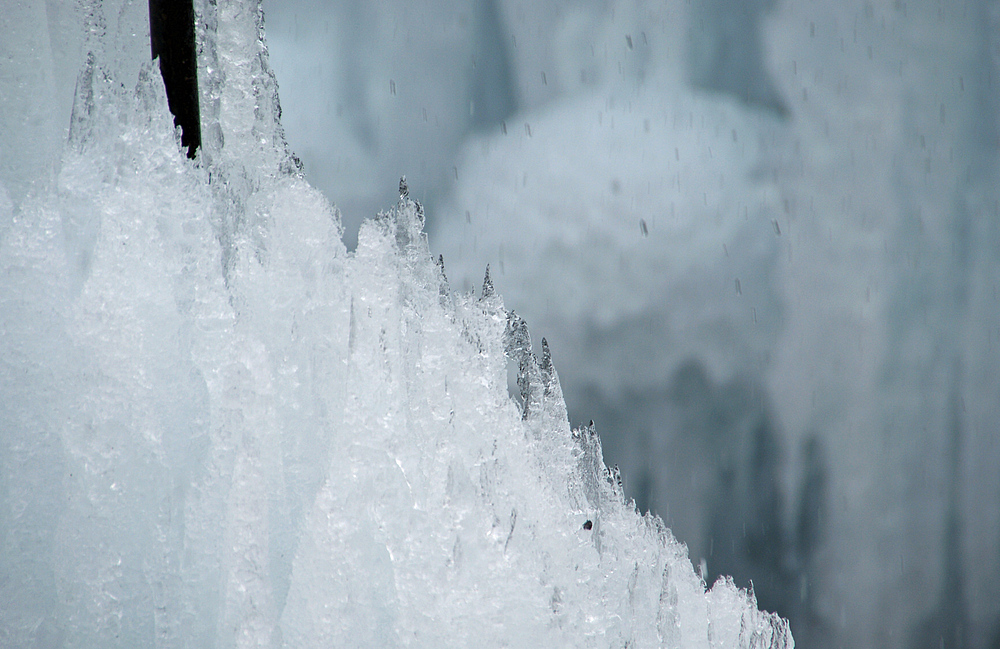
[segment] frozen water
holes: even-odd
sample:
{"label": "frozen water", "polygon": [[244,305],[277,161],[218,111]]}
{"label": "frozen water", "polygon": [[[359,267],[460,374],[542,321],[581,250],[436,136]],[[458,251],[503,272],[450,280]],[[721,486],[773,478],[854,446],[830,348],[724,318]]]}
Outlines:
{"label": "frozen water", "polygon": [[[658,11],[674,10],[689,32],[665,36],[662,14],[641,3],[614,3],[583,14],[592,33],[614,33],[616,39],[592,41],[612,72],[637,41],[625,7],[640,6],[651,49],[638,90],[616,78],[518,115],[503,133],[486,134],[465,144],[454,189],[432,223],[431,245],[445,254],[456,287],[474,281],[487,259],[505,301],[551,341],[572,418],[604,422],[604,449],[622,465],[626,489],[644,507],[656,509],[708,570],[753,578],[760,603],[788,614],[799,646],[914,647],[940,641],[946,646],[995,646],[1000,612],[998,414],[996,304],[998,197],[997,2],[869,2],[703,2],[654,3]],[[683,63],[671,51],[679,43],[689,48]]]}
{"label": "frozen water", "polygon": [[[453,290],[427,245],[422,207],[403,191],[393,208],[362,225],[356,253],[345,252],[338,213],[301,176],[281,134],[276,86],[268,66],[261,16],[253,3],[205,2],[198,7],[203,148],[194,162],[181,151],[156,65],[144,62],[134,5],[87,4],[88,17],[115,15],[83,38],[90,56],[80,56],[70,133],[51,180],[34,187],[0,191],[0,277],[0,644],[11,647],[548,646],[791,647],[787,622],[756,609],[753,597],[723,578],[708,591],[681,546],[657,518],[639,515],[624,497],[618,470],[607,470],[593,425],[572,432],[547,344],[536,360],[526,326],[487,285],[480,295]],[[507,393],[507,364],[517,366],[519,395]]]}
{"label": "frozen water", "polygon": [[468,260],[491,259],[498,289],[550,336],[556,359],[566,358],[567,394],[575,417],[592,416],[605,424],[610,451],[623,467],[629,493],[641,507],[659,513],[699,559],[705,557],[706,575],[731,574],[744,586],[752,580],[763,607],[791,615],[798,609],[799,595],[787,596],[792,561],[787,561],[777,470],[780,466],[766,396],[757,377],[766,370],[782,316],[773,276],[779,242],[773,219],[778,192],[768,177],[762,177],[756,123],[768,124],[771,118],[745,115],[733,102],[701,98],[680,91],[661,99],[650,95],[598,97],[562,104],[550,113],[527,116],[533,130],[470,144],[459,191],[445,208],[431,241],[455,262],[451,276],[458,285],[474,272]]}
{"label": "frozen water", "polygon": [[[780,193],[768,169],[770,137],[780,124],[772,114],[749,112],[735,99],[692,92],[670,59],[663,56],[662,36],[651,33],[653,55],[658,61],[639,90],[608,86],[521,116],[522,125],[505,135],[484,136],[467,144],[455,191],[440,209],[431,236],[433,246],[445,254],[455,286],[471,286],[484,259],[491,264],[498,290],[548,338],[565,377],[566,396],[573,416],[606,423],[606,447],[624,469],[627,488],[642,509],[657,511],[684,542],[715,571],[727,563],[721,551],[712,552],[713,507],[729,507],[734,531],[753,521],[752,493],[771,493],[770,475],[757,485],[741,465],[752,455],[759,423],[766,420],[758,378],[769,367],[783,313],[774,269],[778,266]],[[719,489],[719,474],[736,475],[746,497]],[[731,562],[726,567],[747,583],[748,572]],[[759,572],[753,575],[760,595],[767,595]]]}

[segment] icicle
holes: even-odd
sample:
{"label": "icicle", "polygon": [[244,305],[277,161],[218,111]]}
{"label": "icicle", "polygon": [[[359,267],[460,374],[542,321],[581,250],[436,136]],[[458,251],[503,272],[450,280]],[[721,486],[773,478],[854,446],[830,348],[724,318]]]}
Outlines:
{"label": "icicle", "polygon": [[87,56],[86,61],[77,78],[74,100],[71,113],[68,142],[80,149],[88,139],[91,130],[90,119],[95,107],[93,81],[95,70],[95,56],[91,51]]}
{"label": "icicle", "polygon": [[489,265],[487,263],[482,289],[481,300],[485,300],[491,298],[495,293],[495,292],[491,278]]}
{"label": "icicle", "polygon": [[623,504],[625,502],[623,482],[619,466],[616,464],[607,470],[609,483],[613,492],[615,492]]}
{"label": "icicle", "polygon": [[552,386],[554,375],[554,369],[552,364],[550,348],[545,337],[543,337],[541,342],[542,346],[542,355],[540,369],[544,390],[545,397],[551,396],[552,392]]}
{"label": "icicle", "polygon": [[530,337],[527,330],[526,322],[512,310],[508,314],[507,330],[505,337],[505,353],[513,360],[520,362],[530,353]]}
{"label": "icicle", "polygon": [[532,356],[530,338],[527,329],[526,322],[513,311],[508,313],[507,326],[504,338],[504,354],[518,365],[517,383],[520,393],[522,409],[522,420],[528,419],[530,408],[532,382],[531,377],[533,366],[537,374],[537,366]]}
{"label": "icicle", "polygon": [[439,303],[450,312],[451,310],[449,307],[451,296],[450,285],[447,278],[444,267],[443,255],[439,254],[436,263],[440,275],[439,280]]}

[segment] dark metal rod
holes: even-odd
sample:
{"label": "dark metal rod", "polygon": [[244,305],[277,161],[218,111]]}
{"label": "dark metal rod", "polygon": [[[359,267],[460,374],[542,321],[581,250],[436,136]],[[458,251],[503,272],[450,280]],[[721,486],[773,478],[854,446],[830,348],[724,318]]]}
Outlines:
{"label": "dark metal rod", "polygon": [[152,58],[159,57],[161,73],[165,84],[169,108],[174,117],[174,123],[182,129],[182,145],[187,148],[188,158],[194,158],[197,149],[201,144],[199,104],[193,0],[149,0],[150,37]]}

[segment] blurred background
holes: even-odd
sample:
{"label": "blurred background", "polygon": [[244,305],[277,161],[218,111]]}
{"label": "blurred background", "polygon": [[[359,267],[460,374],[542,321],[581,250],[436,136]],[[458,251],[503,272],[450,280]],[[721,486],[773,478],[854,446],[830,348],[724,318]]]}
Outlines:
{"label": "blurred background", "polygon": [[443,255],[451,286],[468,291],[480,286],[487,263],[507,307],[527,319],[536,347],[547,337],[575,426],[595,420],[609,464],[619,464],[629,498],[665,519],[709,584],[721,573],[753,587],[761,606],[789,617],[798,647],[1000,647],[1000,83],[1000,4],[995,0],[532,0],[264,0],[267,40],[279,88],[287,137],[309,178],[341,211],[348,248],[354,248],[360,221],[395,203],[400,175],[425,206],[432,250]]}

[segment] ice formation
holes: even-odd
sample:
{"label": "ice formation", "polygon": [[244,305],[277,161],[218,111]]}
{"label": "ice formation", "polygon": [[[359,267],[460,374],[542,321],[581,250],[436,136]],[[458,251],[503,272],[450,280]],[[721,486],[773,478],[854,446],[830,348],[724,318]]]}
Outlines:
{"label": "ice formation", "polygon": [[[768,170],[772,136],[782,122],[772,114],[749,110],[733,97],[702,94],[692,89],[664,50],[681,40],[666,15],[659,21],[647,19],[648,46],[643,48],[638,27],[632,45],[620,34],[609,65],[650,50],[643,84],[638,88],[608,85],[521,115],[507,134],[484,135],[467,143],[453,193],[440,207],[431,231],[431,244],[446,256],[455,286],[472,286],[483,258],[493,264],[497,288],[538,330],[560,332],[550,339],[566,381],[563,385],[573,420],[605,422],[604,447],[626,476],[626,491],[642,509],[660,514],[697,561],[704,557],[709,574],[731,574],[744,586],[752,576],[760,602],[770,611],[792,600],[782,613],[796,621],[790,610],[799,605],[799,579],[781,574],[790,561],[769,559],[784,554],[781,512],[762,522],[760,513],[773,508],[778,460],[769,456],[756,468],[757,448],[775,449],[761,377],[769,365],[784,314],[776,274],[782,230],[779,188]],[[759,527],[769,556],[765,567],[747,564],[745,556]],[[794,597],[771,597],[778,590],[795,590]],[[794,582],[790,589],[775,588],[774,580]]]}
{"label": "ice formation", "polygon": [[[614,81],[519,114],[504,131],[466,142],[450,196],[436,211],[431,246],[446,256],[455,286],[478,277],[480,258],[492,260],[496,284],[508,303],[551,339],[571,417],[605,422],[604,450],[624,469],[627,493],[659,512],[711,574],[721,562],[718,530],[738,542],[735,552],[751,565],[759,603],[788,616],[799,647],[1000,647],[1000,495],[996,321],[1000,222],[997,71],[1000,5],[990,0],[960,2],[861,0],[834,3],[701,0],[693,2],[616,2],[595,8],[588,20],[615,38],[588,40],[598,53],[583,52]],[[760,544],[730,528],[742,508],[746,523],[779,543]],[[638,87],[625,86],[622,70],[645,54],[648,62]],[[779,604],[764,590],[767,575],[776,576]],[[675,52],[688,46],[687,79]],[[629,7],[641,7],[639,23],[629,21]]]}
{"label": "ice formation", "polygon": [[[337,212],[302,179],[281,135],[276,89],[268,64],[257,4],[220,1],[198,5],[203,148],[193,163],[181,151],[156,66],[138,61],[142,4],[89,4],[70,132],[54,177],[12,198],[0,190],[0,332],[0,645],[12,647],[322,647],[357,646],[792,647],[787,622],[756,609],[753,597],[721,579],[708,592],[681,546],[657,518],[639,515],[623,495],[617,471],[606,469],[594,427],[571,431],[549,350],[536,360],[524,321],[506,308],[487,277],[480,295],[452,291],[423,234],[423,211],[401,182],[399,204],[362,226],[356,253],[345,252]],[[508,394],[507,364],[517,368],[519,394]]]}

